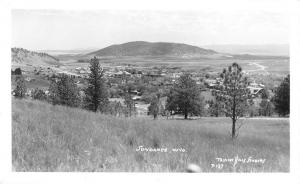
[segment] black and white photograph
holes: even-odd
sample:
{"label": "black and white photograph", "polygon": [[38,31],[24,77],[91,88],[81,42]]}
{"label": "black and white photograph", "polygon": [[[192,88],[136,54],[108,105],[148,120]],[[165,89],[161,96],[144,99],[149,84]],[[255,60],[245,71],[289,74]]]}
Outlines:
{"label": "black and white photograph", "polygon": [[81,8],[77,9],[63,8],[29,8],[15,7],[10,10],[10,47],[6,49],[10,56],[9,65],[9,98],[10,107],[9,122],[4,122],[10,125],[10,172],[15,173],[149,173],[193,173],[197,175],[208,173],[277,173],[290,174],[293,170],[291,157],[295,157],[291,148],[300,144],[290,138],[294,123],[299,123],[291,118],[297,110],[291,110],[291,97],[290,78],[293,82],[291,46],[291,13],[285,6],[276,6],[267,0],[251,2],[247,1],[247,8],[239,3],[240,7],[228,6],[213,8],[188,9],[172,8],[120,8],[112,6],[108,8]]}
{"label": "black and white photograph", "polygon": [[103,10],[95,11],[45,10],[18,10],[12,10],[12,36],[11,61],[12,125],[12,166],[15,171],[66,171],[109,172],[113,171],[140,172],[289,172],[289,156],[290,152],[289,133],[289,91],[290,87],[288,31],[287,17],[283,14],[268,12],[232,12],[228,13],[181,11],[125,11]]}

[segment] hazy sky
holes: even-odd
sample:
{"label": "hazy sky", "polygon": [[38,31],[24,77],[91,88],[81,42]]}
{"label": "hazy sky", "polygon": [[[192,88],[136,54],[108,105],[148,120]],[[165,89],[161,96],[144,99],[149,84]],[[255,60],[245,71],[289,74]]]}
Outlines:
{"label": "hazy sky", "polygon": [[12,10],[12,47],[21,47],[32,50],[49,49],[65,49],[88,48],[102,48],[114,44],[118,44],[131,41],[148,41],[155,42],[159,41],[170,42],[177,42],[195,45],[199,46],[211,44],[287,44],[289,37],[289,16],[285,13],[280,11],[269,11],[250,9],[249,11],[245,10],[224,11],[220,12],[216,11],[156,11],[150,10],[146,11],[112,10],[95,10],[89,11],[69,10],[65,11],[59,10]]}

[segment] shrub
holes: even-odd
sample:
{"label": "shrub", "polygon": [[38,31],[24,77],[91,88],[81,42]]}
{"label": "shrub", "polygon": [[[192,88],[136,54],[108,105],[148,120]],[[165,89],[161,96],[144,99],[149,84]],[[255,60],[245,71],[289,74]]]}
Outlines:
{"label": "shrub", "polygon": [[12,70],[12,75],[22,75],[22,72],[20,68],[16,68],[13,72]]}
{"label": "shrub", "polygon": [[16,88],[14,90],[14,96],[20,98],[24,98],[27,90],[24,78],[23,76],[17,76],[16,79]]}
{"label": "shrub", "polygon": [[46,94],[45,93],[42,89],[37,88],[33,90],[32,93],[32,98],[36,100],[46,100],[47,98]]}
{"label": "shrub", "polygon": [[105,113],[116,116],[122,116],[124,113],[125,107],[119,102],[110,102],[107,106]]}
{"label": "shrub", "polygon": [[210,100],[207,102],[209,106],[208,108],[208,112],[210,116],[217,117],[222,116],[222,107],[220,103],[216,100],[217,101],[211,100]]}
{"label": "shrub", "polygon": [[267,99],[262,99],[261,104],[260,102],[259,115],[262,116],[271,116],[273,112],[273,107],[274,109],[272,102]]}

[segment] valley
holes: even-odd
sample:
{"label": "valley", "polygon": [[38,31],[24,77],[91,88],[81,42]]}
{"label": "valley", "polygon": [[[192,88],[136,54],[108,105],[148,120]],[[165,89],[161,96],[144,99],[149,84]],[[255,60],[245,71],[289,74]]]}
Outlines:
{"label": "valley", "polygon": [[[93,57],[97,57],[105,71],[105,77],[108,83],[111,99],[122,99],[122,95],[114,92],[122,86],[124,82],[134,84],[136,90],[140,90],[140,85],[138,81],[144,81],[148,77],[147,82],[149,92],[145,91],[140,93],[136,98],[143,99],[135,101],[140,114],[146,115],[149,102],[144,100],[151,94],[153,90],[158,88],[163,84],[166,91],[172,84],[182,73],[186,72],[191,73],[193,77],[199,85],[203,86],[206,91],[210,89],[204,86],[210,85],[207,81],[216,79],[221,71],[229,65],[236,62],[242,67],[245,74],[252,82],[262,84],[270,90],[279,85],[281,79],[289,73],[289,58],[285,56],[240,55],[234,55],[218,53],[214,51],[181,44],[173,44],[163,43],[163,45],[168,47],[162,51],[155,51],[162,48],[161,43],[135,42],[130,42],[119,45],[115,45],[96,51],[85,53],[89,50],[61,51],[52,51],[52,53],[58,55],[46,55],[43,57],[39,54],[25,50],[25,54],[21,54],[24,50],[12,50],[12,69],[21,68],[27,84],[29,92],[37,88],[47,91],[49,87],[51,77],[63,73],[67,75],[75,77],[75,81],[80,90],[86,88],[86,79],[89,74],[89,60]],[[206,100],[211,99],[210,91],[205,96]],[[15,81],[12,77],[12,91],[15,87]],[[54,63],[49,63],[49,58],[55,58]],[[188,53],[197,54],[187,58]],[[22,58],[22,62],[16,62],[17,58]],[[31,59],[35,56],[35,60]]]}

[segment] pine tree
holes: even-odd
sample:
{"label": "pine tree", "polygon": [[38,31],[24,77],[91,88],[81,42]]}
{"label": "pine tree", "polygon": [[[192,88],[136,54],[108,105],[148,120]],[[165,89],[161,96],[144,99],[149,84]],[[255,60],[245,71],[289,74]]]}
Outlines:
{"label": "pine tree", "polygon": [[151,100],[151,102],[148,108],[148,113],[154,116],[152,117],[155,119],[157,119],[158,115],[161,114],[162,114],[163,108],[162,104],[161,103],[160,98],[161,94],[159,93],[157,93]]}
{"label": "pine tree", "polygon": [[132,96],[128,93],[126,93],[124,98],[124,102],[126,106],[125,113],[126,117],[129,117],[127,116],[131,117],[134,112],[135,114],[136,110],[135,103],[133,99],[132,100]]}
{"label": "pine tree", "polygon": [[50,102],[55,105],[57,104],[60,105],[64,105],[72,107],[77,107],[79,104],[79,91],[75,83],[74,79],[65,74],[61,74],[55,79],[51,80],[49,91],[50,95],[49,96]]}
{"label": "pine tree", "polygon": [[182,75],[181,75],[172,88],[167,96],[167,100],[166,109],[170,111],[178,114],[182,114],[184,115],[184,119],[187,119],[189,114],[190,115],[201,115],[201,114],[203,110],[203,99],[200,95],[200,90],[196,83],[196,81],[192,79],[190,74],[186,73]]}
{"label": "pine tree", "polygon": [[290,75],[287,75],[280,85],[276,90],[275,95],[273,101],[274,101],[275,109],[278,113],[280,116],[284,116],[289,114],[290,112]]}
{"label": "pine tree", "polygon": [[59,95],[60,97],[57,84],[57,82],[58,79],[57,79],[54,77],[50,79],[50,84],[48,90],[49,91],[49,95],[48,102],[54,105],[60,104],[59,103],[60,100]]}
{"label": "pine tree", "polygon": [[107,91],[105,82],[104,77],[104,71],[102,67],[100,65],[99,61],[100,60],[95,57],[91,59],[89,69],[90,67],[90,73],[87,80],[88,80],[88,85],[86,89],[85,90],[85,107],[89,110],[96,112],[99,110],[100,112],[104,112],[107,104],[109,103],[108,98],[108,91]]}
{"label": "pine tree", "polygon": [[248,102],[251,98],[251,94],[248,88],[249,83],[246,77],[243,77],[242,69],[237,63],[233,63],[228,69],[224,69],[220,76],[223,80],[223,84],[216,87],[215,93],[222,107],[222,111],[224,112],[226,116],[230,117],[232,120],[232,129],[231,134],[232,138],[236,138],[237,134],[236,133],[237,130],[236,123],[239,117],[243,116],[248,107]]}

